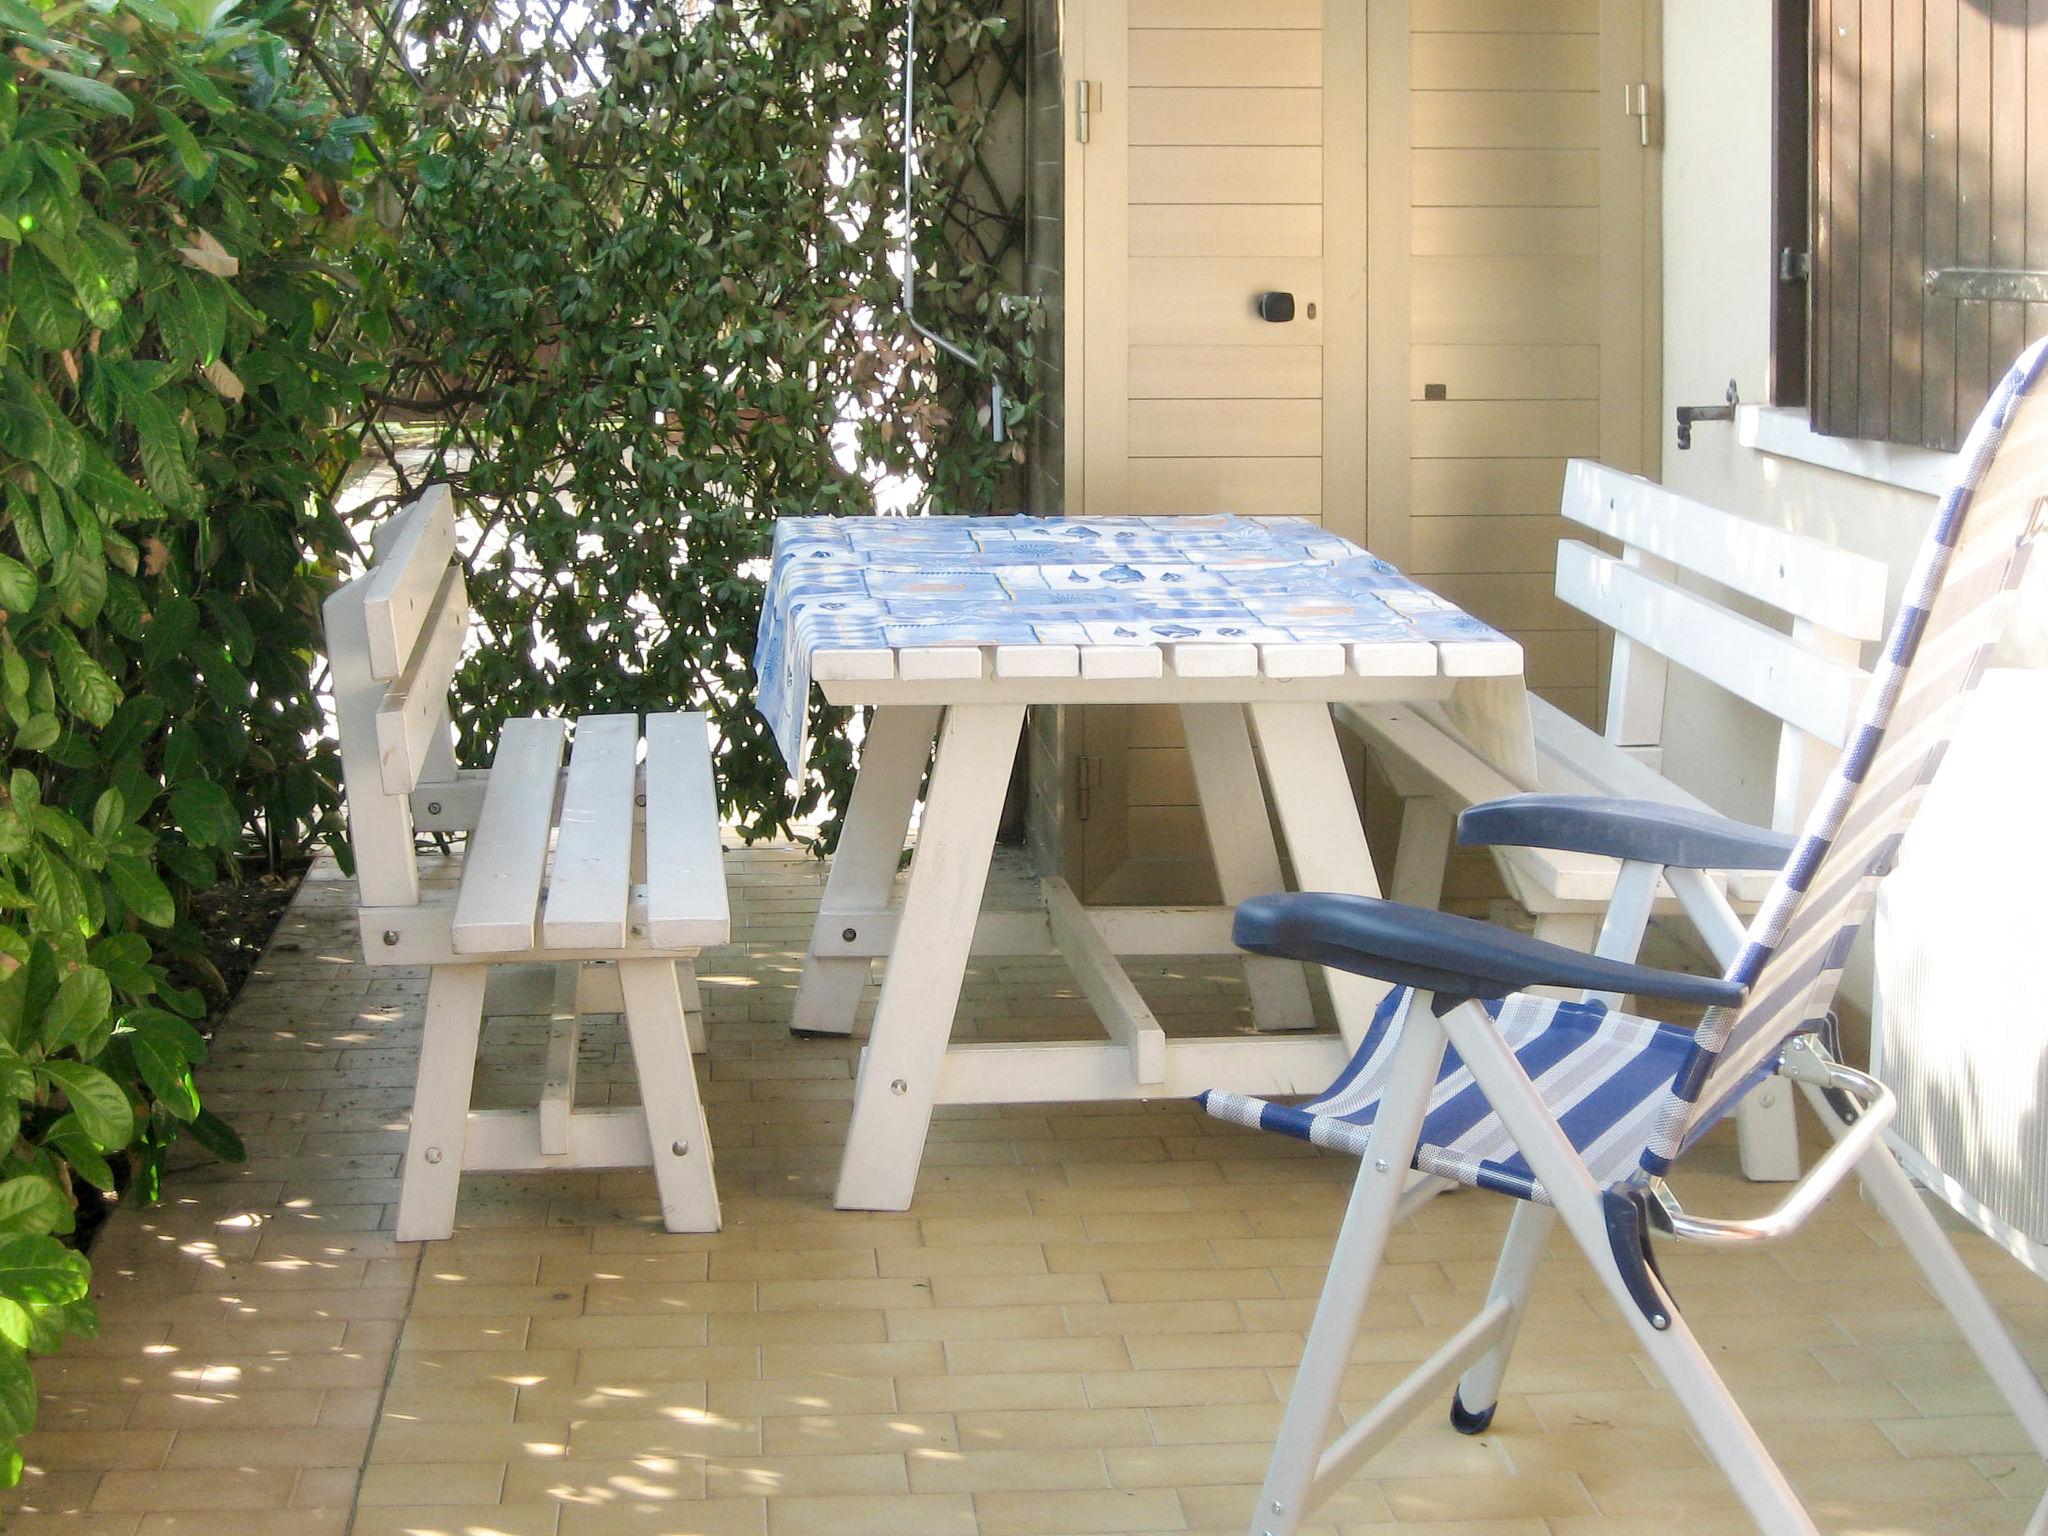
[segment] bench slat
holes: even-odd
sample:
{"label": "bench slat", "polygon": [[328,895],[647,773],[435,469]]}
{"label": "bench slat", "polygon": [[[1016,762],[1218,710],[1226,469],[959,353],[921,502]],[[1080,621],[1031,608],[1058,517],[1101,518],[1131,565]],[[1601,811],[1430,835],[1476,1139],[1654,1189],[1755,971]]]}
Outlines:
{"label": "bench slat", "polygon": [[560,718],[522,718],[507,722],[496,749],[484,802],[470,838],[451,931],[452,947],[460,954],[504,953],[534,949],[535,923],[546,866],[557,779],[567,726]]}
{"label": "bench slat", "polygon": [[1787,636],[1576,541],[1565,540],[1558,550],[1557,592],[1564,601],[1783,721],[1839,747],[1845,741],[1866,676],[1858,669],[1814,654]]}
{"label": "bench slat", "polygon": [[648,938],[658,948],[694,949],[722,943],[730,936],[730,922],[720,836],[720,822],[708,728],[702,713],[670,713],[650,716],[646,724],[646,850]]}
{"label": "bench slat", "polygon": [[470,610],[459,567],[445,566],[418,641],[404,667],[388,689],[375,720],[381,779],[386,794],[405,795],[418,785],[432,759],[435,734],[447,732],[447,696],[461,659]]}
{"label": "bench slat", "polygon": [[383,682],[397,678],[405,668],[456,547],[452,495],[446,485],[429,486],[412,506],[398,516],[403,522],[388,540],[379,540],[378,560],[366,578],[365,613],[372,675]]}
{"label": "bench slat", "polygon": [[1562,508],[1565,517],[1783,611],[1859,640],[1873,639],[1882,634],[1887,575],[1880,562],[1818,540],[1781,530],[1675,494],[1649,480],[1587,460],[1569,462]]}
{"label": "bench slat", "polygon": [[545,948],[617,947],[625,942],[630,896],[638,717],[632,714],[585,716],[578,720],[564,789],[555,857],[542,919],[542,940]]}

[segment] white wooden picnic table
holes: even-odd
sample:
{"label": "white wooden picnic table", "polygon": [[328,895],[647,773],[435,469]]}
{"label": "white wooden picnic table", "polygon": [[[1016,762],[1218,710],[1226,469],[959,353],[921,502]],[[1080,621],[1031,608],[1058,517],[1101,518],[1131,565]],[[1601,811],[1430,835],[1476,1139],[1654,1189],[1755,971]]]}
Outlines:
{"label": "white wooden picnic table", "polygon": [[[1385,986],[1347,973],[1326,973],[1340,1036],[1315,1033],[1305,972],[1289,961],[1244,959],[1256,1034],[1203,1039],[1166,1037],[1119,963],[1119,956],[1229,954],[1234,904],[1283,887],[1281,842],[1298,888],[1380,894],[1330,707],[1341,702],[1434,701],[1508,760],[1534,760],[1518,646],[1353,546],[1302,521],[1183,518],[1064,520],[953,517],[924,519],[789,519],[780,524],[757,663],[762,703],[794,768],[803,762],[802,719],[811,680],[837,705],[873,707],[854,790],[807,955],[791,1027],[848,1035],[872,960],[886,960],[884,984],[860,1067],[835,1202],[844,1209],[907,1209],[935,1105],[1169,1097],[1218,1086],[1262,1096],[1314,1090],[1329,1084],[1363,1035]],[[1165,704],[1179,707],[1225,904],[1213,907],[1084,907],[1063,879],[1044,877],[1038,911],[979,910],[1026,709],[1069,704]],[[1106,1030],[1102,1042],[949,1043],[969,956],[1057,954],[1067,962]],[[902,902],[891,905],[899,863],[928,763],[930,780]]]}

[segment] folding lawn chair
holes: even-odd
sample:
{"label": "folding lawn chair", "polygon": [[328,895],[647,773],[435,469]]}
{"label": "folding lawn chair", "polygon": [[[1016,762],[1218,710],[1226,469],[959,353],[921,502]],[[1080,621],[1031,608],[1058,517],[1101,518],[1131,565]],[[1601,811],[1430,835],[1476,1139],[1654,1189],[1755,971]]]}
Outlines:
{"label": "folding lawn chair", "polygon": [[[1397,983],[1351,1063],[1321,1098],[1293,1108],[1215,1090],[1200,1097],[1212,1115],[1357,1154],[1362,1163],[1250,1532],[1285,1536],[1453,1381],[1452,1424],[1470,1435],[1490,1425],[1536,1263],[1560,1217],[1762,1531],[1810,1536],[1816,1529],[1684,1321],[1651,1256],[1650,1233],[1722,1247],[1760,1244],[1793,1232],[1852,1170],[1894,1227],[2041,1453],[2048,1457],[2048,1396],[1882,1139],[1895,1102],[1879,1082],[1834,1060],[1826,1019],[1849,947],[1945,744],[1952,707],[1980,673],[2030,546],[2048,522],[2048,388],[2039,388],[2048,341],[2028,349],[1995,392],[1964,448],[1965,477],[1941,502],[1846,751],[1797,841],[1651,803],[1527,796],[1471,809],[1460,825],[1468,841],[1597,852],[1666,876],[1695,917],[1725,929],[1734,920],[1700,870],[1756,867],[1781,871],[1723,978],[1685,975],[1558,947],[1483,923],[1357,896],[1309,893],[1260,897],[1239,908],[1234,938],[1247,951],[1323,964]],[[1342,1380],[1391,1225],[1448,1182],[1518,1198],[1487,1301],[1472,1320],[1332,1444],[1327,1442]],[[1760,1218],[1721,1221],[1686,1214],[1664,1183],[1675,1160],[1759,1081],[1775,1072],[1800,1086],[1835,1143],[1776,1208]],[[1687,1030],[1619,1012],[1623,993],[1706,1006],[1698,1026]],[[1534,985],[1585,990],[1579,1002],[1529,994]]]}

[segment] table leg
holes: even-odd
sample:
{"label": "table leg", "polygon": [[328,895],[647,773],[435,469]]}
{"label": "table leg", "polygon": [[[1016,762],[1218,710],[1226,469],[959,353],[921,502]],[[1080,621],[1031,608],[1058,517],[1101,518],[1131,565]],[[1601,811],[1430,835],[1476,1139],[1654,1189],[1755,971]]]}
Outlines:
{"label": "table leg", "polygon": [[949,1038],[1024,716],[1022,704],[951,706],[944,720],[905,897],[868,1045],[862,1055],[836,1197],[840,1209],[903,1210],[910,1205],[932,1112],[938,1074]]}
{"label": "table leg", "polygon": [[867,958],[849,958],[839,952],[849,915],[888,908],[915,801],[939,726],[939,707],[918,705],[877,708],[871,720],[849,806],[801,976],[791,1022],[792,1032],[849,1035],[871,965]]}
{"label": "table leg", "polygon": [[[1265,803],[1242,707],[1235,704],[1182,705],[1180,712],[1199,799],[1225,903],[1235,905],[1252,896],[1285,889],[1280,860],[1269,817],[1262,814]],[[1243,963],[1255,1026],[1263,1031],[1311,1029],[1315,1024],[1305,973],[1296,962],[1247,956]]]}
{"label": "table leg", "polygon": [[[1276,702],[1249,705],[1249,714],[1261,748],[1268,781],[1299,889],[1379,896],[1380,891],[1356,801],[1328,706],[1319,702]],[[1325,969],[1336,1017],[1347,1044],[1355,1048],[1361,1040],[1379,1003],[1391,988],[1385,983],[1346,972]]]}

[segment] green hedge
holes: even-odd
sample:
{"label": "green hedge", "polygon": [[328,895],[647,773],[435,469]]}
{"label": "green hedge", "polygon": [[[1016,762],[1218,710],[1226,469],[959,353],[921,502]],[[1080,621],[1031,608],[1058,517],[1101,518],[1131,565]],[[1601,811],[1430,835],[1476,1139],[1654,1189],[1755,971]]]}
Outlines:
{"label": "green hedge", "polygon": [[33,1423],[36,1396],[25,1357],[93,1324],[84,1259],[60,1243],[88,1186],[110,1190],[123,1153],[135,1196],[154,1198],[168,1147],[187,1134],[221,1156],[241,1155],[233,1133],[200,1105],[190,1070],[203,1058],[210,966],[186,913],[188,893],[236,877],[238,855],[260,836],[276,854],[335,829],[337,777],[315,690],[319,600],[351,539],[322,498],[348,458],[362,379],[322,342],[350,304],[344,249],[360,223],[350,211],[363,127],[288,85],[289,54],[268,28],[285,7],[237,18],[152,0],[38,11],[19,0],[0,0],[0,410],[0,708],[7,745],[0,815],[0,1472],[19,1475],[15,1439]]}
{"label": "green hedge", "polygon": [[[992,440],[986,377],[936,353],[901,317],[895,261],[901,166],[901,0],[740,0],[708,7],[595,5],[576,31],[502,25],[489,49],[459,17],[424,39],[417,64],[427,107],[403,159],[418,175],[402,233],[402,266],[416,281],[400,307],[400,393],[443,424],[423,478],[452,480],[479,538],[471,558],[473,607],[485,639],[456,682],[466,759],[478,760],[506,717],[538,711],[706,709],[719,729],[722,805],[747,837],[776,834],[843,801],[852,766],[841,713],[815,703],[813,773],[795,794],[753,703],[752,655],[774,518],[790,514],[871,514],[891,486],[919,485],[923,508],[971,512],[1012,506],[1034,405],[1033,305],[1003,292],[1005,273],[958,231],[992,101],[1002,97],[1013,5],[920,0],[920,311],[1005,377],[1010,438]],[[496,12],[542,15],[547,1]]]}

